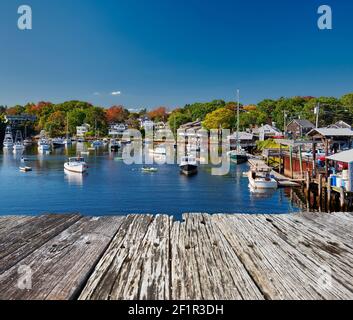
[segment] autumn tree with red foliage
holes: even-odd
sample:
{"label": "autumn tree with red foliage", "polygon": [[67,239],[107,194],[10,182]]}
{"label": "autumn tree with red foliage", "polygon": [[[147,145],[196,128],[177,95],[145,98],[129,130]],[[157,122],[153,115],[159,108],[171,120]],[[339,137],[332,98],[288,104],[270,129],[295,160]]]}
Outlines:
{"label": "autumn tree with red foliage", "polygon": [[108,123],[112,124],[113,123],[118,123],[123,122],[127,120],[129,116],[129,111],[127,110],[122,106],[113,106],[106,111],[106,116]]}
{"label": "autumn tree with red foliage", "polygon": [[167,109],[164,107],[159,107],[149,112],[148,115],[149,118],[154,121],[161,121],[166,122],[168,118],[168,116]]}

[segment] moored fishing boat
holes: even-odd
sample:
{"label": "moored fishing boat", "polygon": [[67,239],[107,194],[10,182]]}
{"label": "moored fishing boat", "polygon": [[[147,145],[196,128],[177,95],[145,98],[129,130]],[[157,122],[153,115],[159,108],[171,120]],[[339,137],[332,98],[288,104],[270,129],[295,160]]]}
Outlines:
{"label": "moored fishing boat", "polygon": [[65,146],[65,143],[63,138],[55,138],[52,140],[52,144],[54,148],[61,148]]}
{"label": "moored fishing boat", "polygon": [[46,133],[43,129],[40,134],[40,139],[38,141],[38,148],[39,152],[44,153],[51,150],[51,145],[49,141],[46,136]]}
{"label": "moored fishing boat", "polygon": [[277,189],[278,187],[278,183],[271,174],[271,169],[269,168],[259,168],[255,167],[250,170],[248,174],[249,183],[251,188],[256,189]]}
{"label": "moored fishing boat", "polygon": [[246,152],[241,148],[239,136],[240,126],[240,97],[239,90],[237,90],[237,121],[236,140],[236,150],[235,150],[228,152],[228,156],[229,156],[231,161],[236,164],[242,164],[247,162],[248,160],[248,156]]}
{"label": "moored fishing boat", "polygon": [[114,152],[118,151],[119,149],[120,147],[121,149],[121,143],[115,139],[112,139],[110,142],[110,146],[109,146],[111,151]]}
{"label": "moored fishing boat", "polygon": [[228,152],[228,156],[229,156],[231,161],[237,164],[242,164],[247,162],[248,161],[248,157],[246,152],[243,150],[239,148],[239,149]]}
{"label": "moored fishing boat", "polygon": [[180,170],[182,174],[189,176],[197,174],[198,170],[198,166],[197,161],[195,157],[191,155],[187,155],[187,156],[182,157],[180,165]]}
{"label": "moored fishing boat", "polygon": [[14,148],[14,152],[17,153],[23,152],[23,151],[25,148],[23,141],[22,134],[20,130],[17,130],[15,139],[15,143],[13,147]]}
{"label": "moored fishing boat", "polygon": [[6,149],[12,149],[14,144],[12,133],[12,130],[10,126],[9,126],[7,127],[6,128],[5,135],[3,143],[3,147]]}
{"label": "moored fishing boat", "polygon": [[67,161],[64,165],[64,169],[71,172],[78,173],[82,173],[86,172],[88,167],[86,161],[85,163],[85,159],[82,157],[75,157],[73,158],[69,158],[68,163]]}

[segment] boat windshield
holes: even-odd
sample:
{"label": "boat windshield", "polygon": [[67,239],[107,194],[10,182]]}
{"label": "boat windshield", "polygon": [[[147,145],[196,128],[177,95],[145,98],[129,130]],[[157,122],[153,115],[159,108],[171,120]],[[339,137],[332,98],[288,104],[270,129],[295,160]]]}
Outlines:
{"label": "boat windshield", "polygon": [[77,157],[73,158],[69,158],[69,162],[84,162],[84,158],[80,157]]}

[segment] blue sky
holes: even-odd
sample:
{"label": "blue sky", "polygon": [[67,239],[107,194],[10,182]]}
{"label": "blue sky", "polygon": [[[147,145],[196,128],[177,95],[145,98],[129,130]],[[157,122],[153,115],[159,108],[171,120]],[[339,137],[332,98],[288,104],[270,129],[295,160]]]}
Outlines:
{"label": "blue sky", "polygon": [[[281,96],[307,95],[318,96],[323,95],[338,96],[353,91],[353,2],[344,0],[270,0],[264,1],[214,0],[52,0],[0,0],[0,104],[11,105],[41,100],[59,102],[71,99],[79,99],[107,107],[116,104],[122,104],[130,108],[165,106],[172,108],[194,102],[216,99],[234,100],[235,90],[240,88],[243,103],[255,103],[265,98],[277,98]],[[33,13],[33,30],[24,32],[17,29],[17,7],[22,4],[32,5]],[[317,8],[323,4],[331,4],[333,12],[333,31],[320,31],[317,27]],[[114,97],[111,92],[122,92]]]}

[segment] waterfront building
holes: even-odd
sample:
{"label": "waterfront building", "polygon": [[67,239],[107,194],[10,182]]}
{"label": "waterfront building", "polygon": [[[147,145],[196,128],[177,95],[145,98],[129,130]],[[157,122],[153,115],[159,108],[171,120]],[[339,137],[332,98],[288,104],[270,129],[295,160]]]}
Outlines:
{"label": "waterfront building", "polygon": [[76,128],[77,132],[77,134],[76,132],[77,137],[81,137],[81,138],[85,137],[87,133],[88,133],[90,129],[90,125],[88,124],[84,124],[81,126],[79,126]]}

